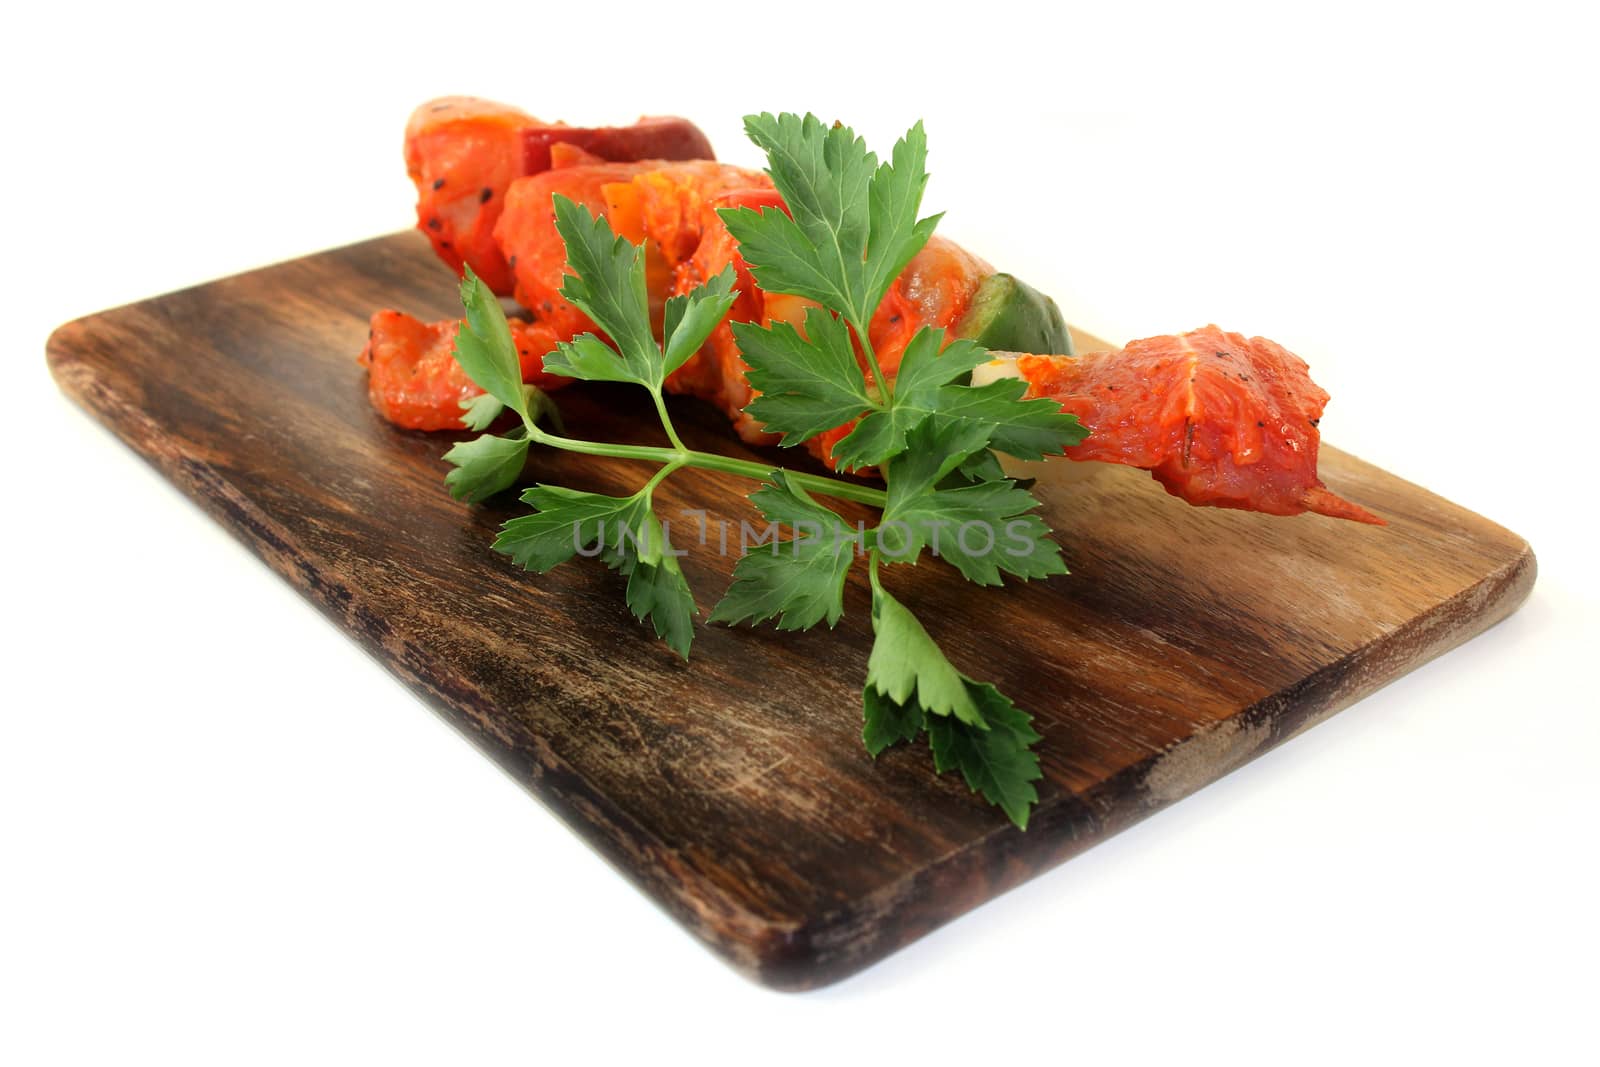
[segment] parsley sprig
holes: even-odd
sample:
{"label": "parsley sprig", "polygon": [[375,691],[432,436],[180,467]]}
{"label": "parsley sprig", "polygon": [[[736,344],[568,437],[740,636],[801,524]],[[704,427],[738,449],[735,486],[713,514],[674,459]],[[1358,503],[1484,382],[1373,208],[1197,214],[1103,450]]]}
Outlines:
{"label": "parsley sprig", "polygon": [[[631,496],[615,497],[540,484],[521,494],[534,511],[506,522],[494,547],[528,570],[544,572],[596,544],[602,561],[626,578],[626,603],[687,659],[698,609],[652,502],[655,488],[682,468],[713,469],[762,481],[749,498],[765,518],[795,533],[743,555],[709,622],[768,622],[788,631],[838,623],[849,572],[861,556],[867,560],[874,639],[863,691],[863,738],[870,755],[927,734],[937,770],[959,769],[968,784],[1025,829],[1040,775],[1031,718],[990,684],[975,681],[950,661],[913,612],[884,586],[884,569],[937,556],[983,586],[1067,572],[1029,489],[1004,476],[995,453],[1036,460],[1083,440],[1086,430],[1049,400],[1023,400],[1024,383],[1009,379],[974,388],[966,380],[988,352],[968,340],[946,341],[942,331],[924,327],[909,343],[892,378],[879,365],[868,331],[872,316],[898,276],[931,237],[940,216],[918,217],[927,179],[925,134],[918,122],[882,163],[849,128],[806,116],[761,114],[744,122],[788,210],[736,208],[720,213],[762,289],[814,300],[802,325],[731,324],[758,395],[747,410],[789,446],[854,420],[832,453],[841,469],[878,468],[884,489],[685,448],[664,401],[664,380],[703,345],[736,299],[732,269],[667,302],[661,340],[651,330],[642,248],[616,236],[606,220],[557,195],[554,212],[571,271],[561,292],[606,335],[583,334],[546,355],[545,369],[577,379],[634,383],[650,392],[668,445],[661,447],[583,441],[544,428],[555,412],[547,397],[524,383],[500,303],[469,271],[461,287],[466,318],[457,338],[455,358],[486,394],[465,405],[464,422],[481,431],[505,410],[520,416],[515,430],[459,444],[444,457],[456,467],[445,480],[456,498],[477,502],[516,483],[532,444],[655,463],[657,471]],[[873,527],[851,524],[817,497],[857,501],[883,510]]]}

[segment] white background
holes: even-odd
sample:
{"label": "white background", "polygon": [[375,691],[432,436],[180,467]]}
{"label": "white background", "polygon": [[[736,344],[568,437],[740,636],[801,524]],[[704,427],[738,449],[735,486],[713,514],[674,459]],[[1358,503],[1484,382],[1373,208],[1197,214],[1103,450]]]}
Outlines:
{"label": "white background", "polygon": [[[928,1057],[1260,1061],[1431,1059],[1568,1062],[1594,1055],[1597,934],[1594,481],[1597,267],[1596,65],[1580,5],[1316,6],[1019,9],[991,2],[961,8],[789,5],[453,4],[358,13],[318,6],[34,6],[5,15],[3,181],[12,471],[4,519],[6,693],[0,727],[0,1059],[11,1063],[568,1062],[649,1055],[734,1063]],[[949,209],[945,232],[1056,296],[1078,324],[1117,340],[1217,323],[1288,344],[1335,395],[1322,429],[1330,440],[1516,529],[1539,551],[1541,578],[1514,619],[1185,802],[841,985],[803,997],[765,992],[726,970],[175,491],[54,390],[41,354],[50,327],[73,316],[410,224],[399,134],[413,105],[446,91],[504,98],[547,118],[615,123],[645,112],[691,115],[730,161],[755,162],[738,135],[742,112],[795,107],[851,121],[879,147],[923,116],[934,153],[930,206]]]}

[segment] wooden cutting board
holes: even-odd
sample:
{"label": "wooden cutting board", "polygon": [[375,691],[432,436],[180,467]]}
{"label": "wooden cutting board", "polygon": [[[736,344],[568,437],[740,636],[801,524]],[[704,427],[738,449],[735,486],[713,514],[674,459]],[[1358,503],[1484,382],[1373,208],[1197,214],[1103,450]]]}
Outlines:
{"label": "wooden cutting board", "polygon": [[[619,578],[590,560],[531,577],[489,549],[497,524],[523,508],[512,497],[475,510],[450,500],[442,485],[447,437],[396,431],[369,410],[358,355],[372,310],[389,305],[434,318],[454,314],[454,285],[418,235],[401,233],[76,320],[51,337],[47,355],[60,385],[209,512],[709,946],[746,974],[780,988],[810,988],[845,976],[1202,786],[1507,616],[1527,597],[1536,573],[1529,545],[1503,528],[1337,450],[1324,449],[1322,470],[1330,488],[1388,517],[1388,528],[1186,507],[1139,471],[1050,463],[1038,489],[1073,574],[1000,591],[976,588],[940,564],[891,568],[887,580],[962,668],[997,685],[1035,715],[1045,776],[1029,830],[1020,833],[953,775],[935,776],[926,745],[900,746],[873,762],[861,747],[859,693],[871,640],[864,575],[853,575],[839,628],[802,634],[703,626],[685,665],[624,610]],[[725,588],[733,562],[715,552],[716,521],[751,517],[741,480],[689,470],[656,493],[664,514],[700,508],[710,515],[712,547],[692,550],[683,565],[706,612]],[[654,421],[634,390],[580,386],[560,395],[569,428],[580,435],[650,443]],[[541,479],[617,494],[637,487],[642,470],[623,461],[540,453],[534,467]],[[711,408],[679,400],[674,413],[690,446],[772,459],[740,445]]]}

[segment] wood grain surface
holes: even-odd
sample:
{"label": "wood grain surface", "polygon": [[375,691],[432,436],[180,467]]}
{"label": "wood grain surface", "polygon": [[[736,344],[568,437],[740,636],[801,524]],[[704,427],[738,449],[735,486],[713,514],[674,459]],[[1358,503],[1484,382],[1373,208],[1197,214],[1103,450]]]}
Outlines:
{"label": "wood grain surface", "polygon": [[[810,988],[843,977],[1200,787],[1507,616],[1528,595],[1536,570],[1528,544],[1505,529],[1331,447],[1323,453],[1329,487],[1389,518],[1385,529],[1314,517],[1287,519],[1184,506],[1139,471],[1053,462],[1038,487],[1073,574],[998,591],[977,588],[940,564],[890,568],[886,580],[967,672],[994,682],[1036,716],[1045,778],[1029,830],[1020,833],[953,775],[934,775],[926,745],[901,746],[872,761],[862,748],[859,695],[871,639],[864,574],[853,574],[838,629],[800,634],[701,626],[686,665],[625,611],[619,578],[591,560],[528,576],[489,549],[497,524],[522,509],[512,495],[475,510],[452,501],[441,484],[450,437],[396,431],[370,411],[357,358],[372,310],[390,306],[433,318],[454,313],[454,284],[418,235],[400,233],[72,321],[49,340],[49,361],[61,386],[231,531],[709,946],[750,977],[786,989]],[[703,508],[712,536],[683,561],[704,613],[722,593],[734,562],[716,551],[717,523],[751,517],[741,480],[688,470],[656,492],[663,515]],[[581,386],[560,394],[569,429],[578,435],[652,443],[658,431],[635,390]],[[632,492],[645,473],[628,462],[538,452],[529,475],[600,492]],[[694,401],[673,402],[689,445],[771,460],[738,443],[718,414]]]}

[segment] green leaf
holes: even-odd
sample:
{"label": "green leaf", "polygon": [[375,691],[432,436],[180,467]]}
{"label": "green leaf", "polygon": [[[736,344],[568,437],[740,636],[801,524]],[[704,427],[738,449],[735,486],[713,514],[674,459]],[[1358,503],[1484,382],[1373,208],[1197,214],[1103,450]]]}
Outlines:
{"label": "green leaf", "polygon": [[[638,362],[624,359],[610,346],[591,333],[585,333],[568,342],[558,342],[555,350],[545,356],[544,366],[548,372],[587,381],[609,381],[639,384],[651,389],[656,381],[650,377],[642,377]],[[647,368],[643,373],[647,375],[655,373]]]}
{"label": "green leaf", "polygon": [[691,591],[662,525],[650,507],[649,498],[641,494],[635,496],[635,508],[626,516],[627,528],[602,549],[601,558],[628,578],[625,602],[640,621],[650,620],[657,635],[684,658],[688,658],[693,634],[692,619],[696,609]]}
{"label": "green leaf", "polygon": [[863,293],[864,263],[870,226],[868,196],[877,160],[848,127],[824,125],[815,115],[747,115],[744,126],[749,137],[767,153],[768,170],[789,211],[772,208],[759,212],[744,207],[720,213],[762,289],[805,296],[840,311],[853,319],[871,315]]}
{"label": "green leaf", "polygon": [[619,498],[540,484],[525,491],[520,499],[538,509],[535,514],[508,519],[493,547],[527,569],[543,573],[578,554],[595,555],[627,578],[626,601],[636,618],[652,621],[656,634],[686,659],[692,640],[692,618],[696,611],[691,591],[647,495],[641,493]]}
{"label": "green leaf", "polygon": [[745,620],[755,624],[776,616],[779,630],[804,630],[825,619],[831,628],[843,614],[843,587],[860,540],[837,513],[817,503],[781,471],[773,471],[772,482],[749,496],[769,521],[792,527],[795,537],[758,546],[736,561],[732,585],[710,616],[710,621],[736,624]]}
{"label": "green leaf", "polygon": [[959,569],[967,580],[986,586],[1002,585],[1002,572],[1024,580],[1068,573],[1057,544],[1049,538],[1050,530],[1037,516],[1025,514],[1039,504],[1029,493],[1008,480],[986,482],[947,490],[931,490],[886,513],[885,522],[903,522],[910,536],[902,557],[894,562],[912,562],[923,548]]}
{"label": "green leaf", "polygon": [[847,327],[843,321],[821,308],[808,308],[803,337],[790,323],[778,322],[768,329],[752,323],[731,324],[742,355],[749,367],[748,380],[760,393],[746,409],[770,431],[784,434],[782,445],[796,445],[819,433],[844,424],[872,405]]}
{"label": "green leaf", "polygon": [[869,207],[870,230],[864,282],[867,293],[884,293],[932,234],[942,215],[917,220],[917,214],[928,178],[926,139],[922,123],[918,121],[894,147],[890,161],[879,166],[870,186]]}
{"label": "green leaf", "polygon": [[869,685],[863,689],[863,741],[870,755],[875,757],[889,747],[900,742],[914,740],[924,729],[926,717],[921,707],[914,702],[906,703],[898,702]]}
{"label": "green leaf", "polygon": [[1022,380],[1000,379],[982,386],[948,385],[939,389],[935,400],[936,410],[947,418],[976,422],[992,427],[990,442],[993,448],[1020,459],[1037,460],[1061,453],[1064,449],[1081,443],[1089,434],[1076,416],[1062,411],[1058,403],[1047,398],[1023,399],[1027,386]]}
{"label": "green leaf", "polygon": [[890,162],[881,164],[849,127],[824,124],[814,115],[762,114],[745,117],[746,134],[767,154],[768,171],[788,210],[739,208],[720,212],[760,285],[768,291],[792,293],[820,302],[859,326],[866,323],[901,270],[930,237],[939,218],[916,218],[927,179],[925,134],[919,121],[896,145]]}
{"label": "green leaf", "polygon": [[937,771],[959,768],[970,789],[982,794],[986,800],[1002,808],[1018,828],[1026,830],[1030,809],[1038,800],[1033,782],[1043,778],[1038,759],[1032,747],[1041,737],[1032,727],[1031,717],[1012,703],[992,685],[963,678],[968,694],[980,711],[987,728],[979,730],[958,719],[929,717],[926,725]]}
{"label": "green leaf", "polygon": [[960,680],[984,719],[983,729],[955,717],[927,715],[916,702],[900,702],[868,686],[863,693],[863,742],[873,757],[897,743],[914,740],[923,730],[927,730],[937,772],[959,769],[970,788],[1001,808],[1019,829],[1026,830],[1031,810],[1038,798],[1034,783],[1043,777],[1038,758],[1032,747],[1042,738],[1032,727],[1032,719],[990,684],[976,682],[963,675]]}
{"label": "green leaf", "polygon": [[460,417],[463,424],[469,429],[480,431],[486,430],[491,425],[504,409],[505,405],[499,399],[488,393],[483,393],[476,396],[459,402],[459,406],[464,410]]}
{"label": "green leaf", "polygon": [[933,414],[987,429],[986,439],[998,450],[1025,460],[1038,460],[1081,442],[1088,433],[1075,416],[1063,412],[1056,402],[1043,398],[1023,400],[1027,384],[1017,379],[1002,379],[977,387],[955,383],[988,359],[988,351],[971,341],[957,340],[941,351],[943,332],[924,326],[906,348],[895,380],[891,405],[866,415],[852,432],[835,446],[834,457],[847,469],[878,465],[906,448],[905,436]]}
{"label": "green leaf", "polygon": [[458,443],[442,457],[457,468],[446,474],[445,483],[454,499],[477,503],[513,485],[523,470],[529,446],[525,432],[519,427],[512,436],[502,437],[486,434],[472,441]]}
{"label": "green leaf", "polygon": [[[1005,478],[1005,472],[995,454],[988,449],[983,449],[969,455],[959,463],[954,473],[962,482],[971,483],[1001,480]],[[942,487],[950,480],[947,478],[940,483]]]}
{"label": "green leaf", "polygon": [[755,548],[736,562],[731,586],[710,616],[710,621],[734,625],[747,621],[754,624],[776,617],[776,629],[788,631],[809,629],[825,619],[832,628],[843,613],[842,591],[853,557],[852,543],[846,540],[829,540],[815,534]]}
{"label": "green leaf", "polygon": [[1031,718],[990,684],[977,682],[955,670],[913,615],[874,582],[874,627],[877,635],[869,663],[868,681],[863,693],[864,743],[873,757],[897,742],[914,739],[920,730],[927,730],[938,772],[959,768],[969,786],[1002,809],[1020,829],[1026,829],[1029,813],[1038,796],[1032,783],[1043,776],[1031,747],[1041,738],[1031,727]]}
{"label": "green leaf", "polygon": [[488,394],[519,413],[525,412],[520,359],[502,308],[497,297],[469,268],[465,268],[459,291],[466,316],[457,329],[452,355],[470,379]]}
{"label": "green leaf", "polygon": [[908,450],[890,461],[887,470],[888,496],[876,543],[890,562],[912,563],[925,548],[958,568],[967,579],[981,585],[1001,585],[1001,573],[1027,579],[1067,573],[1058,545],[1049,538],[1049,528],[1031,511],[1039,505],[1031,493],[1005,478],[940,489],[947,475],[982,450],[987,430],[980,425],[938,416],[928,419],[908,436]]}
{"label": "green leaf", "polygon": [[628,577],[625,602],[640,621],[650,620],[657,635],[684,658],[688,658],[693,635],[693,617],[696,611],[692,593],[674,555],[665,541],[660,522],[647,508],[632,541],[638,548],[623,546],[607,559],[618,559],[617,568]]}
{"label": "green leaf", "polygon": [[940,407],[944,399],[943,387],[955,379],[970,374],[971,370],[988,359],[987,351],[970,341],[959,340],[942,349],[944,334],[942,330],[924,326],[905,348],[894,384],[891,404],[864,416],[853,431],[835,445],[832,455],[842,469],[854,469],[881,464],[906,448],[906,435]]}
{"label": "green leaf", "polygon": [[731,308],[738,295],[732,288],[736,277],[731,263],[715,276],[686,294],[669,298],[665,303],[663,340],[664,362],[663,375],[670,375],[698,351]]}
{"label": "green leaf", "polygon": [[718,210],[719,215],[739,245],[741,255],[751,267],[755,280],[763,291],[798,295],[844,311],[850,307],[850,300],[842,287],[844,283],[819,262],[817,250],[783,210],[774,206],[758,210],[742,207]]}
{"label": "green leaf", "polygon": [[[591,318],[614,342],[626,376],[612,376],[603,380],[633,381],[658,389],[663,377],[662,353],[651,332],[643,249],[615,235],[608,221],[558,193],[553,197],[557,229],[565,243],[571,273],[564,280],[561,295]],[[548,356],[545,368],[565,374],[553,367]]]}
{"label": "green leaf", "polygon": [[875,585],[872,612],[875,640],[869,659],[866,686],[902,705],[914,700],[934,717],[954,716],[979,729],[983,728],[982,713],[967,691],[962,678],[913,614],[879,585]]}
{"label": "green leaf", "polygon": [[954,340],[946,347],[944,330],[925,326],[915,335],[905,349],[894,382],[896,404],[929,412],[938,410],[942,386],[970,375],[972,370],[991,359],[987,350],[968,340]]}
{"label": "green leaf", "polygon": [[615,497],[541,484],[526,490],[519,499],[537,509],[536,513],[507,520],[493,547],[508,556],[525,569],[542,573],[599,543],[609,550],[614,549],[619,529],[633,530],[638,526],[640,510],[648,512],[648,504],[637,496]]}
{"label": "green leaf", "polygon": [[837,527],[842,535],[856,536],[856,529],[830,508],[818,502],[796,482],[791,472],[781,469],[773,469],[769,475],[769,481],[750,494],[749,499],[769,521],[814,532],[819,529],[828,530]]}
{"label": "green leaf", "polygon": [[908,435],[905,450],[893,458],[885,469],[889,495],[885,510],[931,490],[973,456],[986,450],[990,428],[973,422],[949,419],[940,414],[921,421]]}

